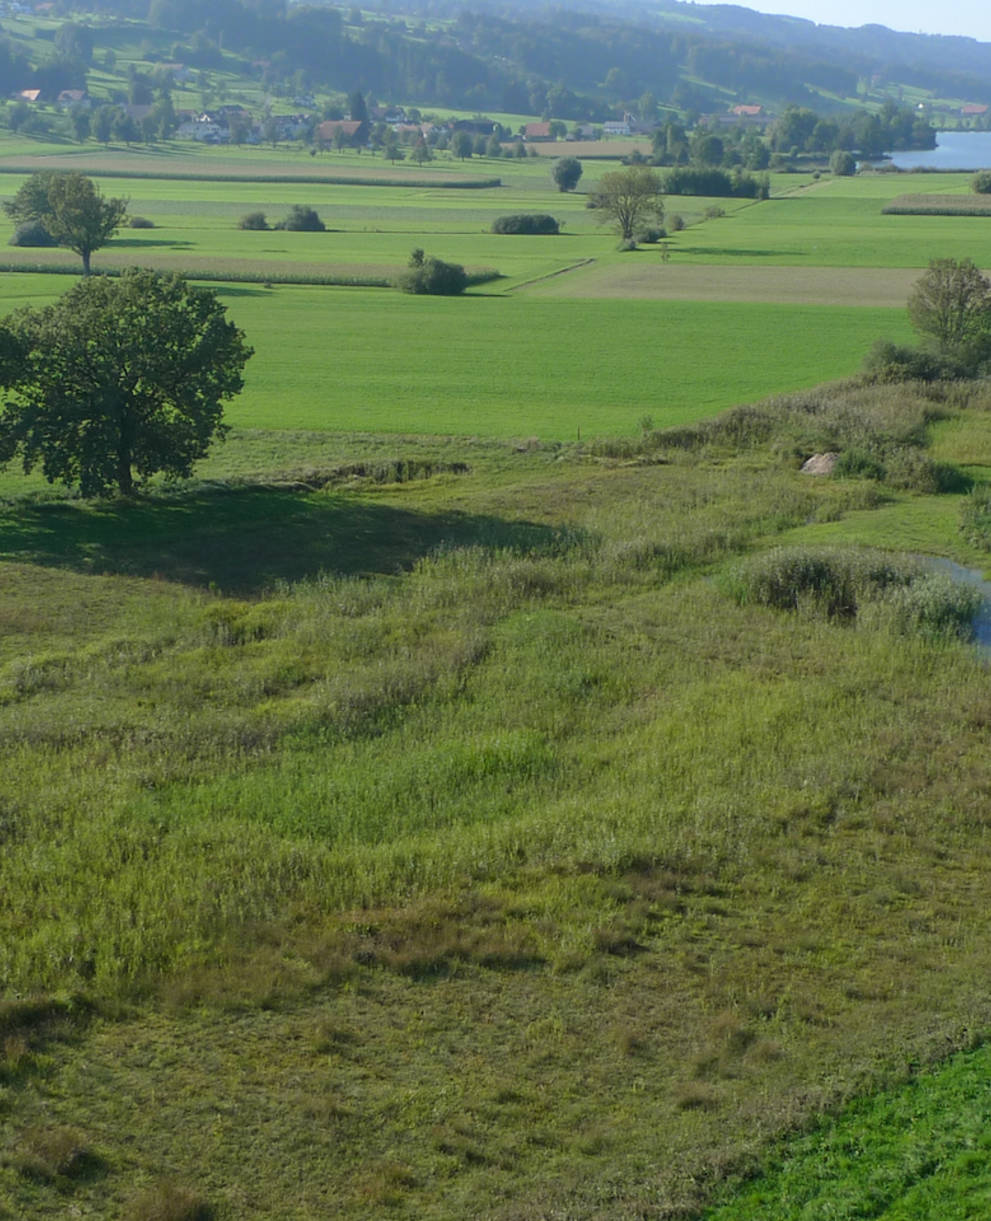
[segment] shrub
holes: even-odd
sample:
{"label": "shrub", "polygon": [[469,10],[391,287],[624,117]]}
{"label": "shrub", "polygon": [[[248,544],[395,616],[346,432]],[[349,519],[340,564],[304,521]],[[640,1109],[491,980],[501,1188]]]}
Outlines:
{"label": "shrub", "polygon": [[711,205],[705,208],[704,213],[705,219],[716,219],[725,217],[726,215],[725,209],[718,205]]}
{"label": "shrub", "polygon": [[514,214],[500,217],[493,221],[491,231],[496,234],[533,235],[558,234],[560,229],[559,222],[552,216],[548,214]]}
{"label": "shrub", "polygon": [[856,171],[856,160],[850,152],[845,150],[835,150],[830,159],[830,168],[833,174],[837,176],[853,176]]}
{"label": "shrub", "polygon": [[665,228],[661,227],[647,227],[638,231],[635,235],[635,241],[644,244],[654,244],[667,236],[667,232]]}
{"label": "shrub", "polygon": [[287,217],[277,223],[275,227],[280,230],[311,232],[324,232],[326,227],[313,208],[301,205],[294,205]]}
{"label": "shrub", "polygon": [[946,638],[968,639],[972,636],[974,619],[980,610],[983,599],[980,590],[960,583],[941,573],[926,573],[905,586],[894,587],[886,591],[881,604],[890,627],[901,634],[918,633],[931,638]]}
{"label": "shrub", "polygon": [[242,230],[261,231],[269,230],[269,226],[264,213],[259,211],[246,214],[241,217],[238,222],[238,228]]}
{"label": "shrub", "polygon": [[420,295],[459,295],[467,286],[468,278],[463,266],[446,262],[430,256],[423,256],[423,251],[414,251],[409,267],[397,276],[394,284],[400,291]]}
{"label": "shrub", "polygon": [[952,362],[931,352],[896,344],[887,340],[877,340],[863,360],[862,370],[867,380],[876,383],[894,383],[906,381],[931,382],[957,376],[958,371]]}
{"label": "shrub", "polygon": [[949,464],[937,462],[917,448],[906,446],[898,446],[885,456],[885,481],[892,487],[927,494],[966,490],[970,483],[958,469]]}
{"label": "shrub", "polygon": [[52,247],[58,244],[40,221],[29,221],[18,225],[8,244],[17,247]]}
{"label": "shrub", "polygon": [[686,166],[673,168],[663,175],[662,184],[664,193],[669,195],[753,198],[762,197],[762,182],[745,171],[738,170],[732,174],[717,168],[703,168]]}
{"label": "shrub", "polygon": [[140,216],[132,216],[129,220],[129,226],[134,229],[151,229],[155,228],[154,222],[148,218]]}
{"label": "shrub", "polygon": [[679,232],[685,229],[685,221],[681,214],[675,213],[668,218],[668,222],[671,232]]}
{"label": "shrub", "polygon": [[731,591],[740,603],[753,603],[784,610],[795,610],[807,606],[832,618],[853,618],[864,600],[879,596],[892,586],[907,585],[922,572],[919,565],[907,559],[901,560],[881,552],[802,547],[779,547],[753,559],[738,568],[733,575]]}
{"label": "shrub", "polygon": [[984,170],[975,175],[971,184],[972,189],[975,193],[982,194],[991,194],[991,170]]}
{"label": "shrub", "polygon": [[987,551],[991,551],[991,487],[984,485],[973,488],[962,504],[960,529],[969,544]]}
{"label": "shrub", "polygon": [[635,251],[638,247],[637,240],[632,237],[622,239],[616,246],[617,251],[622,252]]}
{"label": "shrub", "polygon": [[884,480],[886,475],[885,467],[878,458],[867,450],[857,447],[852,447],[842,452],[834,469],[834,474],[838,477],[856,477],[873,479],[879,481]]}
{"label": "shrub", "polygon": [[864,618],[869,624],[882,625],[902,634],[912,632],[935,638],[968,638],[982,601],[980,590],[928,570],[910,557],[892,556],[881,552],[793,547],[776,549],[740,565],[731,578],[730,591],[740,602],[750,602],[787,610],[807,609],[840,619]]}

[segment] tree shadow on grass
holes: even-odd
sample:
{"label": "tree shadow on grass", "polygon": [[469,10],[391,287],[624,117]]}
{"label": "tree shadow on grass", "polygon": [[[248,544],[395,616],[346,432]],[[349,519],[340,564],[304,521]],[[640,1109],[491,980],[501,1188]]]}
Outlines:
{"label": "tree shadow on grass", "polygon": [[560,532],[544,525],[455,512],[421,513],[344,496],[260,488],[194,494],[142,502],[19,504],[0,511],[0,560],[17,561],[87,573],[152,577],[243,596],[258,595],[280,581],[294,581],[323,572],[343,574],[396,574],[442,545],[473,545],[529,551],[552,551],[561,544]]}

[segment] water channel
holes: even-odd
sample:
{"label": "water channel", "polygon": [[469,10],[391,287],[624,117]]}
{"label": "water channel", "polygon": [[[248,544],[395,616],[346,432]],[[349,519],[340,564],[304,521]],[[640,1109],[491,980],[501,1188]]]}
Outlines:
{"label": "water channel", "polygon": [[965,567],[945,558],[927,557],[927,563],[935,570],[945,574],[954,581],[977,588],[983,596],[983,602],[973,622],[974,643],[985,657],[991,657],[991,581],[986,579],[981,571]]}

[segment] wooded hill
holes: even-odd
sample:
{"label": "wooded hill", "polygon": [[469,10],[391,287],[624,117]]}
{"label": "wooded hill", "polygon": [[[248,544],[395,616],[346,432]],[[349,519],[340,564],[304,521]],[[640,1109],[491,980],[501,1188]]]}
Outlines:
{"label": "wooded hill", "polygon": [[[735,102],[759,103],[778,111],[790,103],[833,111],[910,92],[910,101],[991,102],[991,46],[970,39],[901,34],[873,25],[850,31],[791,18],[770,17],[732,6],[697,6],[666,0],[656,6],[589,4],[578,10],[527,10],[505,1],[464,6],[430,0],[384,0],[382,15],[327,6],[287,5],[281,0],[215,0],[208,6],[187,0],[109,0],[81,25],[91,28],[96,49],[124,35],[135,38],[135,22],[145,24],[149,55],[205,69],[232,65],[263,80],[267,88],[298,94],[312,89],[363,90],[382,100],[597,121],[620,114],[648,93],[662,106],[698,112],[724,111]],[[46,53],[0,45],[0,89],[24,88],[26,51],[33,80],[43,87],[54,74],[78,85],[85,73],[87,48],[63,45],[49,29]]]}

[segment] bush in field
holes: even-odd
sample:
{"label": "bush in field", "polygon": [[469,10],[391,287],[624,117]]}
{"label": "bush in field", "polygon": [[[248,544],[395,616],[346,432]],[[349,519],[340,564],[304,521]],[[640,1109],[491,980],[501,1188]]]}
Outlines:
{"label": "bush in field", "polygon": [[975,175],[971,183],[972,190],[976,193],[981,194],[991,194],[991,170],[984,170]]}
{"label": "bush in field", "polygon": [[662,176],[663,190],[668,195],[750,198],[766,198],[763,180],[754,177],[746,171],[738,169],[732,174],[718,168],[684,166],[671,169]]}
{"label": "bush in field", "polygon": [[41,221],[34,220],[19,224],[7,244],[17,247],[52,247],[58,244]]}
{"label": "bush in field", "polygon": [[500,217],[493,221],[491,231],[496,234],[529,235],[535,235],[558,234],[560,230],[559,222],[552,216],[548,214],[513,214]]}
{"label": "bush in field", "polygon": [[863,448],[852,447],[842,452],[834,469],[835,477],[842,477],[866,478],[882,481],[886,475],[886,470],[883,464],[876,455]]}
{"label": "bush in field", "polygon": [[463,266],[446,262],[431,256],[425,256],[422,250],[418,249],[413,251],[407,268],[396,277],[394,284],[400,291],[418,295],[460,295],[467,286],[468,278]]}
{"label": "bush in field", "polygon": [[238,228],[242,230],[259,231],[267,231],[269,227],[265,214],[259,211],[246,214],[241,217],[238,222]]}
{"label": "bush in field", "polygon": [[634,240],[638,243],[643,244],[655,244],[659,241],[667,236],[666,228],[649,226],[637,231],[634,236]]}
{"label": "bush in field", "polygon": [[303,205],[294,205],[288,216],[276,224],[275,229],[291,231],[312,232],[325,232],[325,226],[314,209]]}
{"label": "bush in field", "polygon": [[552,177],[559,190],[563,192],[573,191],[582,175],[583,169],[580,161],[573,157],[564,157],[557,160],[552,169]]}
{"label": "bush in field", "polygon": [[849,151],[838,149],[833,152],[830,161],[830,168],[832,173],[837,176],[853,176],[856,171],[856,160]]}
{"label": "bush in field", "polygon": [[141,216],[132,216],[129,220],[129,227],[133,229],[153,229],[155,226],[153,221],[148,218]]}
{"label": "bush in field", "polygon": [[932,382],[958,376],[958,368],[953,362],[932,352],[897,344],[887,340],[877,340],[865,358],[862,367],[866,380],[876,383],[894,383],[906,381]]}

